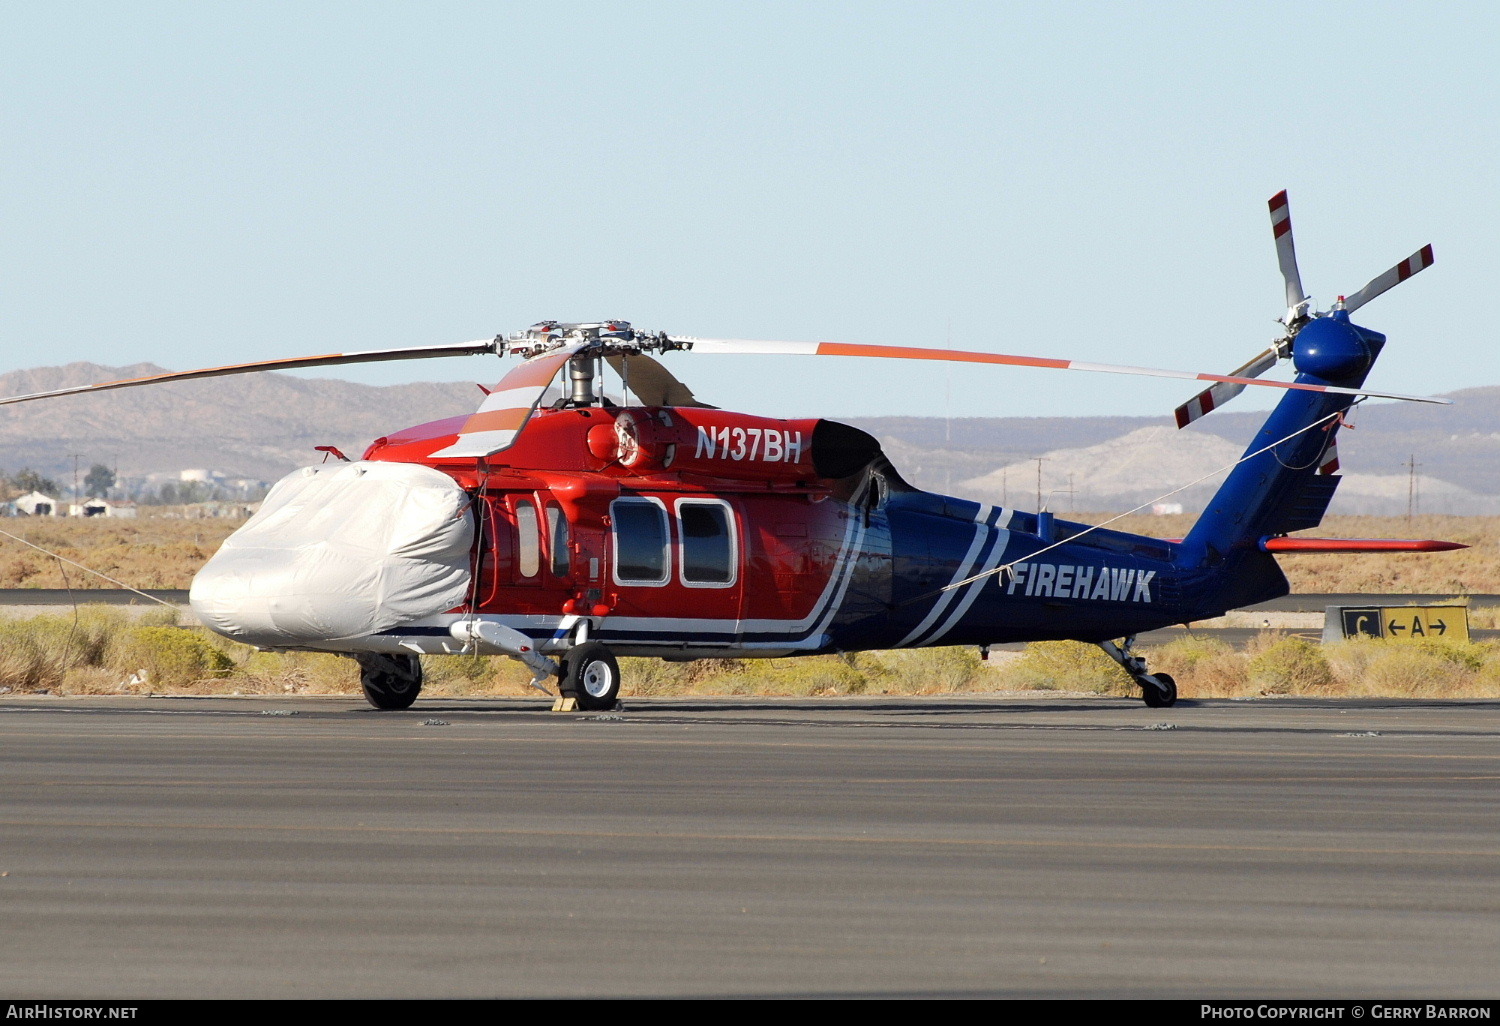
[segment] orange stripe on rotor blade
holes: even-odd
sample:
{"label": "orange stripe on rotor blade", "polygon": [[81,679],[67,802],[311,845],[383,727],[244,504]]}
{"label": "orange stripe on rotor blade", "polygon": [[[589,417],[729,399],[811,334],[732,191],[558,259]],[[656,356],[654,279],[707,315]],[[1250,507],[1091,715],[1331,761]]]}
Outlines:
{"label": "orange stripe on rotor blade", "polygon": [[469,434],[485,431],[506,430],[517,430],[524,424],[532,412],[530,407],[485,411],[481,411],[469,417],[460,431],[460,435]]}
{"label": "orange stripe on rotor blade", "polygon": [[818,344],[817,355],[826,355],[893,358],[1026,366],[1061,369],[1068,369],[1073,361],[1047,358],[978,353],[939,349],[920,349],[907,347],[868,345],[826,342]]}

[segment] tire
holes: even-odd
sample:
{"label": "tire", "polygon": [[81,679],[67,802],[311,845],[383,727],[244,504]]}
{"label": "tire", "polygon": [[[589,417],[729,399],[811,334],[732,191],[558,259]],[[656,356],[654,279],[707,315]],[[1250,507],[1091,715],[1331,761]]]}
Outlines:
{"label": "tire", "polygon": [[606,710],[614,708],[617,702],[621,684],[620,672],[615,658],[605,645],[595,642],[589,642],[569,650],[564,659],[561,694],[575,699],[577,708],[581,710]]}
{"label": "tire", "polygon": [[419,657],[412,655],[367,654],[358,657],[361,673],[361,685],[367,701],[378,710],[401,710],[409,708],[416,699],[422,688],[423,672]]}
{"label": "tire", "polygon": [[1142,682],[1142,697],[1145,704],[1152,708],[1162,708],[1174,706],[1177,699],[1177,689],[1175,680],[1171,675],[1164,673],[1156,673],[1150,675],[1167,687],[1165,693],[1148,682]]}

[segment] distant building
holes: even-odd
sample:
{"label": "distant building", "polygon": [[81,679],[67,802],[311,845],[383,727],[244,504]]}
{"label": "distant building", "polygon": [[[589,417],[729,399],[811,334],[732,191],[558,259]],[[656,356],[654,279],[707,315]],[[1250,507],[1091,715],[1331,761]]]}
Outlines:
{"label": "distant building", "polygon": [[205,502],[190,504],[183,507],[182,516],[189,519],[204,518],[244,518],[252,515],[259,507],[259,503],[249,503],[215,500]]}
{"label": "distant building", "polygon": [[14,500],[12,504],[20,515],[37,516],[60,516],[58,500],[37,491],[33,491]]}
{"label": "distant building", "polygon": [[215,483],[223,481],[227,476],[220,471],[198,468],[180,470],[179,475],[179,481],[187,483]]}
{"label": "distant building", "polygon": [[1175,515],[1182,514],[1184,508],[1182,503],[1168,502],[1153,503],[1152,510],[1153,515]]}
{"label": "distant building", "polygon": [[117,518],[135,518],[137,514],[136,504],[129,500],[113,500],[90,498],[79,504],[72,504],[69,509],[69,515],[86,517],[101,516]]}

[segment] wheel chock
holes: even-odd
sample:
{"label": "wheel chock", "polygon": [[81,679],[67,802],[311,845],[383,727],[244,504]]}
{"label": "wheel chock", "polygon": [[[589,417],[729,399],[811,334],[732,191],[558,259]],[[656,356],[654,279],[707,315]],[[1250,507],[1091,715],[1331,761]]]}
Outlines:
{"label": "wheel chock", "polygon": [[559,696],[555,701],[551,710],[553,712],[572,712],[577,711],[577,701],[575,697],[569,696]]}

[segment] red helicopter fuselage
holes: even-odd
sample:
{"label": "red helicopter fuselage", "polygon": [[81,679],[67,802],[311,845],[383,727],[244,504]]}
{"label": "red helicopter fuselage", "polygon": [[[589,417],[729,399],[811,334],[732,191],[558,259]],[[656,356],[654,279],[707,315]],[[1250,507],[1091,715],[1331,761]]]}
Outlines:
{"label": "red helicopter fuselage", "polygon": [[[462,612],[535,619],[536,624],[556,625],[559,617],[602,624],[694,622],[697,636],[720,634],[725,655],[750,624],[799,623],[811,615],[833,579],[851,513],[831,472],[846,477],[879,450],[866,435],[813,419],[780,420],[699,408],[594,407],[538,411],[519,442],[493,462],[430,457],[453,441],[464,417],[425,424],[376,441],[364,454],[365,460],[420,463],[447,473],[475,499],[476,544],[471,598]],[[637,639],[621,648],[639,654],[687,654],[681,640],[663,636],[658,643]],[[830,461],[830,432],[840,436],[844,450]],[[814,460],[814,436],[824,467]]]}

